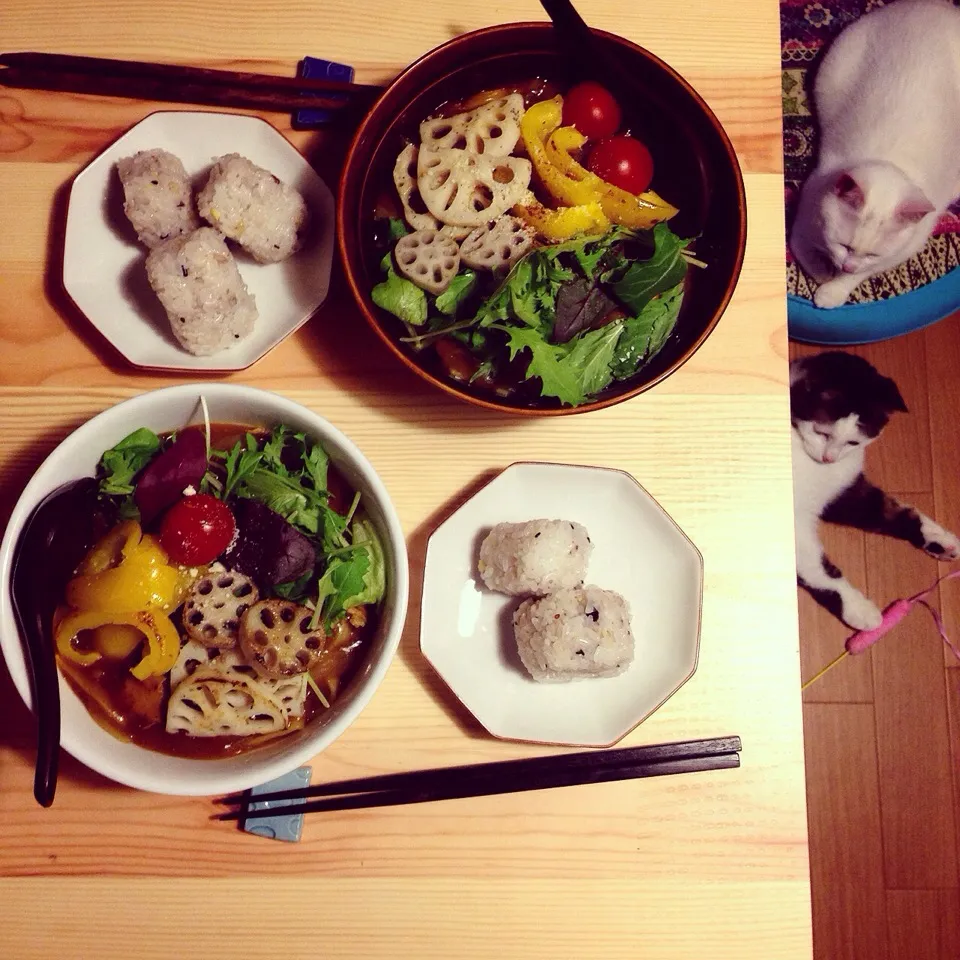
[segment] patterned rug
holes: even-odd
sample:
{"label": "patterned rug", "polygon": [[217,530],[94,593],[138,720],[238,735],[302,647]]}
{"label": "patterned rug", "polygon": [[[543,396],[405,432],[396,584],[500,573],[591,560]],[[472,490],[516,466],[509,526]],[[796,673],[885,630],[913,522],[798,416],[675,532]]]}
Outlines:
{"label": "patterned rug", "polygon": [[[780,0],[782,56],[783,145],[785,169],[785,200],[788,237],[799,189],[814,164],[816,149],[816,130],[810,107],[812,69],[825,46],[847,25],[873,9],[884,5],[884,0]],[[850,298],[852,303],[882,300],[916,289],[942,277],[960,264],[960,206],[958,202],[942,217],[926,247],[917,255],[894,270],[876,276],[860,285]],[[787,253],[787,292],[810,300],[816,286],[794,262],[788,248]],[[960,0],[951,1],[960,7]]]}

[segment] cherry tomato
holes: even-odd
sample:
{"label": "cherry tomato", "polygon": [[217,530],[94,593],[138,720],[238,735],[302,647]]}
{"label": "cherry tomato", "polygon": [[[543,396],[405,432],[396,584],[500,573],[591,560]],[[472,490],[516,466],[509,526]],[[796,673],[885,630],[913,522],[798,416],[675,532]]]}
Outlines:
{"label": "cherry tomato", "polygon": [[160,531],[160,544],[174,563],[193,566],[211,562],[229,546],[236,532],[236,524],[231,510],[225,503],[208,494],[196,494],[184,497],[170,508],[163,518]]}
{"label": "cherry tomato", "polygon": [[598,142],[591,151],[587,163],[588,169],[605,181],[633,194],[640,194],[650,186],[653,173],[653,162],[650,152],[643,143],[628,135],[619,135]]}
{"label": "cherry tomato", "polygon": [[585,81],[571,88],[564,98],[562,120],[564,125],[571,125],[590,140],[613,136],[619,128],[621,120],[621,113],[619,105],[610,92],[598,83],[591,81]]}

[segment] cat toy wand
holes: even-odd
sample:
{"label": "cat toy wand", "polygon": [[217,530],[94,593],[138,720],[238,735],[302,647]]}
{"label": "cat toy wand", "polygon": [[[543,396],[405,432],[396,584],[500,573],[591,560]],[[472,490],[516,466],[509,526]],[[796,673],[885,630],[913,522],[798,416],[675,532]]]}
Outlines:
{"label": "cat toy wand", "polygon": [[863,653],[903,620],[906,615],[917,605],[923,605],[930,613],[941,637],[956,658],[960,661],[960,649],[947,637],[940,614],[925,600],[943,581],[960,576],[960,570],[956,570],[939,578],[928,588],[910,597],[893,601],[883,611],[881,624],[874,629],[855,632],[845,642],[845,648],[839,655],[803,684],[801,690],[805,690],[843,660],[846,656]]}

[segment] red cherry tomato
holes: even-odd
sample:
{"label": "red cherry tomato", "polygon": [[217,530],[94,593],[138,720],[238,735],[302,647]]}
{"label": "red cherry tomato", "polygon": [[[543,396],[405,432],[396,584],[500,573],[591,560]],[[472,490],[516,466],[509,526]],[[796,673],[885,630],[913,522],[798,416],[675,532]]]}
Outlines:
{"label": "red cherry tomato", "polygon": [[591,140],[612,136],[619,128],[621,120],[621,113],[619,105],[610,92],[598,83],[591,81],[585,81],[571,88],[564,97],[562,119],[564,125],[576,127],[578,131]]}
{"label": "red cherry tomato", "polygon": [[162,521],[159,538],[161,545],[173,562],[192,566],[211,562],[229,546],[236,532],[236,524],[231,510],[225,503],[208,494],[196,494],[184,497],[168,510]]}
{"label": "red cherry tomato", "polygon": [[628,135],[619,135],[601,141],[594,146],[590,153],[587,164],[589,170],[605,181],[633,194],[640,194],[650,186],[653,173],[653,162],[650,152],[643,143]]}

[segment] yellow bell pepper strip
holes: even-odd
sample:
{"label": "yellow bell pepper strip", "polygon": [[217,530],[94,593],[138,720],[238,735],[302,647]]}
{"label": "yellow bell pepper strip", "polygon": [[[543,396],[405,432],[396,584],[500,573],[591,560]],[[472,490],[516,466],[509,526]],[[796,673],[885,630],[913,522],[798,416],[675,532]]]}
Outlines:
{"label": "yellow bell pepper strip", "polygon": [[131,655],[144,640],[144,636],[138,628],[128,624],[105,624],[93,630],[92,637],[93,647],[108,659],[122,660]]}
{"label": "yellow bell pepper strip", "polygon": [[587,204],[550,209],[534,200],[515,205],[512,212],[548,241],[553,242],[561,242],[582,234],[605,234],[611,226],[600,205],[595,201]]}
{"label": "yellow bell pepper strip", "polygon": [[677,208],[665,201],[652,190],[639,194],[633,194],[605,181],[582,166],[571,155],[571,151],[582,147],[587,139],[572,126],[558,128],[550,134],[544,146],[544,153],[548,162],[566,177],[593,191],[608,218],[614,222],[631,228],[650,229],[657,223],[671,218],[678,212]]}
{"label": "yellow bell pepper strip", "polygon": [[146,640],[146,648],[143,658],[130,670],[134,677],[141,680],[151,676],[158,676],[168,672],[176,661],[180,647],[180,638],[170,619],[160,610],[147,610],[125,612],[98,610],[91,610],[70,613],[61,620],[56,629],[55,637],[58,654],[74,662],[84,665],[98,661],[102,655],[99,651],[79,651],[72,642],[83,630],[95,630],[108,624],[127,625],[139,631]]}
{"label": "yellow bell pepper strip", "polygon": [[[168,562],[166,554],[154,537],[142,534],[139,524],[129,521],[120,524],[104,536],[92,549],[79,569],[84,572],[70,580],[66,589],[66,601],[72,608],[123,611],[135,611],[150,607],[173,610],[180,590],[180,571]],[[116,565],[104,566],[111,557],[115,559]]]}
{"label": "yellow bell pepper strip", "polygon": [[539,101],[526,110],[521,119],[521,137],[534,169],[543,186],[553,199],[559,203],[573,207],[598,202],[598,197],[591,185],[582,183],[567,175],[552,163],[546,151],[545,144],[552,133],[560,126],[562,118],[562,98],[558,96],[548,100]]}

